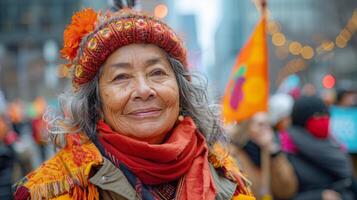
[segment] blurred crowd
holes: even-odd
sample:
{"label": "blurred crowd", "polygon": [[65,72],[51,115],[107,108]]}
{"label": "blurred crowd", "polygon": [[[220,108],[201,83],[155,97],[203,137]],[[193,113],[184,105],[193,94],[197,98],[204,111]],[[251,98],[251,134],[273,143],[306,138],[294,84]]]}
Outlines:
{"label": "blurred crowd", "polygon": [[273,94],[270,98],[269,111],[257,113],[250,118],[227,128],[232,140],[230,148],[251,181],[253,193],[260,199],[272,198],[277,199],[315,200],[320,199],[326,200],[335,199],[357,199],[356,168],[356,153],[334,137],[333,130],[331,126],[331,107],[336,107],[347,110],[357,108],[357,91],[342,89],[336,91],[330,91],[319,96],[299,90],[294,92]]}
{"label": "blurred crowd", "polygon": [[[325,92],[319,96],[313,95],[305,90],[299,91],[293,90],[289,93],[278,93],[271,96],[269,103],[269,112],[258,112],[250,118],[239,123],[225,127],[231,139],[230,151],[237,159],[239,165],[252,183],[252,191],[258,199],[294,199],[298,200],[319,199],[327,200],[334,199],[357,199],[357,185],[356,180],[357,164],[356,153],[332,135],[330,111],[332,106],[347,109],[353,109],[357,107],[357,92],[352,90],[341,90]],[[53,150],[47,144],[46,127],[42,117],[47,105],[46,101],[43,97],[39,97],[32,102],[26,105],[19,100],[0,105],[0,199],[11,199],[12,191],[11,187],[13,183],[35,168],[52,154]]]}
{"label": "blurred crowd", "polygon": [[44,123],[42,117],[47,105],[45,100],[43,97],[39,97],[27,105],[20,100],[7,103],[6,104],[0,92],[1,99],[0,106],[0,199],[12,199],[12,185],[35,168],[49,156],[51,151],[47,149],[46,140],[46,133]]}

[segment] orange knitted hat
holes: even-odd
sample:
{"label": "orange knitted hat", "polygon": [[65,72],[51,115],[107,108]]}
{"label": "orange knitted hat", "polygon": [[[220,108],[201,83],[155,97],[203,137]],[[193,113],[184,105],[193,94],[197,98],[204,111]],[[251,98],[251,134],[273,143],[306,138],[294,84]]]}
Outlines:
{"label": "orange knitted hat", "polygon": [[62,57],[70,62],[66,65],[73,70],[73,74],[72,83],[75,88],[92,80],[109,55],[117,49],[126,45],[137,43],[154,44],[166,51],[170,56],[178,60],[187,68],[186,50],[182,42],[169,26],[156,18],[134,10],[130,8],[125,8],[115,12],[97,13],[92,9],[88,8],[78,12],[73,15],[71,24],[67,26],[64,32],[64,46],[61,52]]}

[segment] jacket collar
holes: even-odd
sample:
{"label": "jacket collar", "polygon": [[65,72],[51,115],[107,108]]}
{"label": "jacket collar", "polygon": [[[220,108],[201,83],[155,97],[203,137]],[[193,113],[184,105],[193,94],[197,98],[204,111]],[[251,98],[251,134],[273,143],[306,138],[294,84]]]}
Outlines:
{"label": "jacket collar", "polygon": [[[90,182],[103,190],[110,191],[115,193],[129,200],[136,200],[136,192],[134,188],[130,184],[125,176],[121,170],[117,168],[107,159],[103,157],[103,164],[95,174],[89,180]],[[236,188],[237,184],[228,179],[223,176],[219,175],[218,171],[210,163],[210,169],[217,189],[217,193],[216,200],[232,199],[234,192]]]}
{"label": "jacket collar", "polygon": [[135,200],[136,195],[136,191],[135,190],[130,184],[125,176],[121,170],[117,168],[107,159],[103,157],[103,164],[97,172],[89,180],[90,182],[103,190],[105,190],[113,192],[129,200]]}

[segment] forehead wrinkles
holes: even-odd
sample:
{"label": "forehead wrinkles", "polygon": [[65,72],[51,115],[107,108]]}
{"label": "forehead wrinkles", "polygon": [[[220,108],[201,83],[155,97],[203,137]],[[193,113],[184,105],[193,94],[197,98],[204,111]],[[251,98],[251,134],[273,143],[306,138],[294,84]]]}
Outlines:
{"label": "forehead wrinkles", "polygon": [[[111,55],[109,57],[107,61],[102,68],[100,74],[99,72],[100,77],[105,74],[106,76],[110,76],[116,69],[110,69],[113,68],[109,65],[114,65],[118,63],[121,63],[125,65],[131,65],[128,67],[134,67],[138,70],[142,67],[138,68],[135,66],[143,66],[147,64],[150,66],[150,60],[159,60],[160,63],[167,63],[169,68],[172,70],[170,65],[167,59],[167,55],[165,51],[158,47],[154,45],[150,44],[133,44],[128,46],[123,47],[117,50]],[[149,63],[145,63],[148,62],[149,60]]]}
{"label": "forehead wrinkles", "polygon": [[135,46],[131,48],[126,48],[121,51],[116,52],[113,56],[114,57],[109,60],[109,65],[119,63],[123,63],[136,66],[137,65],[151,64],[153,63],[149,61],[157,60],[156,61],[160,60],[163,63],[166,58],[166,54],[162,50],[155,46],[148,46],[144,45],[146,46]]}

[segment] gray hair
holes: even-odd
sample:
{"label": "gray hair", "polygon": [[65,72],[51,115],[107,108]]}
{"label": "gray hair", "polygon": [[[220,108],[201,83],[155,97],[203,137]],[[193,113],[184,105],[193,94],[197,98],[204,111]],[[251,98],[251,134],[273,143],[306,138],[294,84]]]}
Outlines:
{"label": "gray hair", "polygon": [[[60,111],[49,110],[45,113],[44,118],[48,125],[48,130],[50,134],[50,138],[57,148],[62,148],[65,144],[64,134],[76,133],[81,131],[85,132],[92,141],[100,148],[96,135],[96,122],[100,119],[101,105],[98,86],[100,71],[92,81],[82,86],[75,92],[69,90],[59,95],[59,99]],[[209,145],[213,145],[216,141],[226,142],[226,137],[223,130],[220,118],[220,110],[218,106],[209,102],[206,79],[197,73],[190,73],[184,69],[183,65],[177,60],[171,57],[167,57],[175,74],[179,89],[180,109],[180,115],[192,117],[198,128],[205,136]]]}

